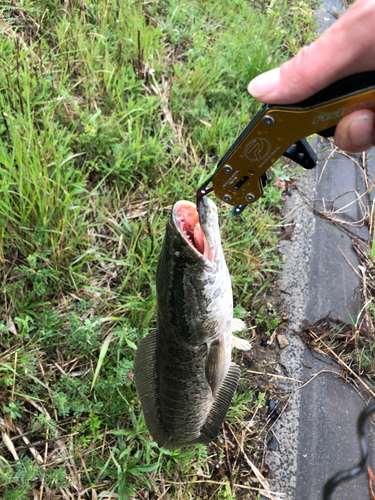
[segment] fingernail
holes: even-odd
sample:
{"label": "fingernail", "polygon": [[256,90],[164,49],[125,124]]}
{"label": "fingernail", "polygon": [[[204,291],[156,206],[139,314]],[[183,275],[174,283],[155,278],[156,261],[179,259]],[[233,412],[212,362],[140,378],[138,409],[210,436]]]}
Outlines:
{"label": "fingernail", "polygon": [[359,146],[367,144],[371,142],[373,138],[374,120],[369,116],[361,116],[356,119],[349,125],[348,129],[348,133],[349,139],[352,144]]}
{"label": "fingernail", "polygon": [[279,83],[280,77],[280,68],[276,68],[258,76],[249,83],[248,88],[249,93],[254,97],[258,99],[264,97],[274,91]]}

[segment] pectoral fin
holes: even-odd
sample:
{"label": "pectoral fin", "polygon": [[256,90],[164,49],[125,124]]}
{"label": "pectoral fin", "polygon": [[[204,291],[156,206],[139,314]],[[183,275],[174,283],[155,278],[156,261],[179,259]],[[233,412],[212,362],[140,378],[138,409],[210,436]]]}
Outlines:
{"label": "pectoral fin", "polygon": [[232,332],[234,332],[241,331],[247,328],[246,324],[240,319],[238,318],[233,318],[232,323]]}
{"label": "pectoral fin", "polygon": [[252,347],[251,345],[247,340],[238,338],[233,335],[232,338],[232,347],[234,347],[240,350],[247,351],[251,349]]}
{"label": "pectoral fin", "polygon": [[221,384],[223,380],[225,374],[226,366],[226,348],[224,336],[219,339],[213,342],[209,345],[208,350],[206,362],[205,373],[207,381],[211,388],[213,396],[215,396],[217,391]]}
{"label": "pectoral fin", "polygon": [[[251,344],[246,340],[238,338],[233,335],[232,338],[232,347],[235,347],[240,350],[247,351],[251,349]],[[232,323],[232,332],[242,331],[243,330],[247,328],[246,324],[241,320],[237,318],[233,318]]]}
{"label": "pectoral fin", "polygon": [[155,358],[156,348],[156,331],[152,331],[145,337],[141,341],[136,352],[134,363],[134,378],[145,419],[147,427],[150,433],[159,446],[163,446],[168,439],[161,423],[157,398],[157,378]]}
{"label": "pectoral fin", "polygon": [[240,376],[240,367],[232,363],[229,368],[228,372],[223,381],[216,395],[214,403],[208,416],[206,422],[202,428],[199,442],[206,443],[210,441],[216,437],[224,420],[236,390]]}

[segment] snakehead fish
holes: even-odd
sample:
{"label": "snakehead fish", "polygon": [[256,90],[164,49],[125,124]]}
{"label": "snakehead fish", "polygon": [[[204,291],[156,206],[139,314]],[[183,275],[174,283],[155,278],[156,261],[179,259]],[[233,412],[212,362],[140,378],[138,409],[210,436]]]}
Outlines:
{"label": "snakehead fish", "polygon": [[179,201],[174,205],[168,222],[162,250],[158,262],[156,277],[157,301],[157,329],[142,339],[137,350],[134,365],[135,381],[148,429],[158,445],[170,450],[197,443],[207,443],[216,437],[230,405],[240,377],[240,367],[231,362],[232,345],[245,351],[252,347],[247,341],[233,336],[233,331],[241,330],[246,326],[241,320],[233,319],[233,301],[230,277],[222,250],[216,205],[208,198],[203,197],[199,206],[199,215],[194,204],[187,201]]}

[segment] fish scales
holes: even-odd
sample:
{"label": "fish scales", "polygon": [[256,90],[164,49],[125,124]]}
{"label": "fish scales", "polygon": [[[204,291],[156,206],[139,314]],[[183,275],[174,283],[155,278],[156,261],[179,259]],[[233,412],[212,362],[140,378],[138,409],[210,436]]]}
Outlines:
{"label": "fish scales", "polygon": [[[190,202],[180,201],[174,205],[167,227],[156,275],[158,329],[143,339],[138,348],[134,365],[135,380],[146,422],[150,432],[159,445],[171,449],[195,443],[206,443],[216,437],[231,402],[240,374],[239,367],[231,362],[232,344],[236,345],[236,339],[233,335],[233,303],[230,277],[222,251],[216,206],[207,198],[202,198],[199,209],[199,218],[194,205]],[[252,346],[246,341],[238,339],[246,350]],[[241,321],[236,319],[237,330]]]}
{"label": "fish scales", "polygon": [[[179,342],[173,343],[165,349],[165,343],[160,343],[156,354],[161,356],[157,363],[159,378],[159,397],[163,426],[173,434],[180,436],[181,432],[190,440],[199,439],[200,431],[206,420],[210,407],[210,396],[211,390],[205,379],[205,366],[207,349],[205,345],[196,347],[186,344],[182,350],[180,339]],[[172,351],[174,345],[180,348]],[[163,355],[169,353],[169,357]]]}

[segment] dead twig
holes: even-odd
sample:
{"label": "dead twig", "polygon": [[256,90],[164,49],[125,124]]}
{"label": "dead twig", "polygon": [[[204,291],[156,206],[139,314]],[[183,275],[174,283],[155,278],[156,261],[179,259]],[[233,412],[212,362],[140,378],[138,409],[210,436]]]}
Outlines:
{"label": "dead twig", "polygon": [[225,425],[223,425],[223,433],[225,445],[225,451],[227,464],[228,470],[228,476],[231,488],[231,491],[233,495],[234,493],[234,486],[233,482],[232,469],[230,461],[228,446],[228,444],[225,431]]}
{"label": "dead twig", "polygon": [[375,487],[375,477],[370,467],[371,466],[367,466],[367,470],[369,475],[369,486],[370,496],[370,500],[375,500],[375,494],[373,488],[374,485]]}
{"label": "dead twig", "polygon": [[304,383],[301,380],[290,377],[282,376],[277,374],[265,372],[259,372],[251,370],[246,370],[247,373],[251,373],[259,375],[270,376],[283,379],[294,381],[300,383]]}

